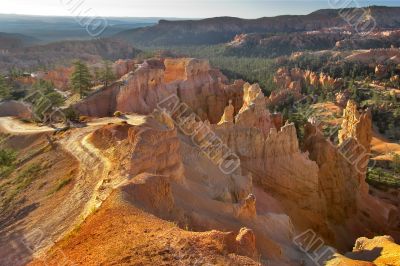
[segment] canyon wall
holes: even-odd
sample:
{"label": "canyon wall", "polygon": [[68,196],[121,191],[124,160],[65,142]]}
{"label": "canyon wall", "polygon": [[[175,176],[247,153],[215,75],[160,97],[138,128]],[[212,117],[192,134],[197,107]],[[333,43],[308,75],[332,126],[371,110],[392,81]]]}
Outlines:
{"label": "canyon wall", "polygon": [[319,213],[323,212],[323,206],[319,203],[318,186],[318,167],[316,163],[308,159],[307,154],[301,152],[297,138],[296,131],[294,124],[287,124],[277,130],[274,122],[265,106],[265,98],[259,86],[246,84],[244,87],[244,105],[236,116],[234,121],[212,126],[215,131],[234,153],[238,155],[241,161],[241,167],[244,171],[252,174],[254,182],[260,185],[267,191],[271,191],[279,195],[289,201],[295,202],[300,208],[311,210]]}
{"label": "canyon wall", "polygon": [[109,125],[95,131],[92,135],[92,142],[99,148],[101,148],[110,160],[118,165],[120,172],[131,178],[143,173],[148,173],[167,177],[176,182],[184,184],[185,180],[180,148],[180,144],[176,128],[172,126],[156,119],[150,116],[145,124],[134,126],[126,124],[118,125]]}
{"label": "canyon wall", "polygon": [[149,114],[157,107],[157,103],[169,96],[173,94],[178,95],[181,101],[188,105],[204,120],[208,120],[212,123],[217,123],[220,119],[230,99],[235,107],[236,114],[242,106],[243,92],[242,88],[244,81],[236,81],[232,84],[227,84],[226,77],[219,72],[210,68],[208,61],[187,58],[184,59],[147,60],[134,71],[129,73],[113,84],[94,93],[79,103],[75,105],[75,109],[80,112],[80,114],[100,117],[112,115],[116,110],[128,113]]}
{"label": "canyon wall", "polygon": [[[339,136],[339,145],[334,144],[323,136],[322,131],[318,126],[312,123],[308,123],[305,128],[305,143],[304,148],[310,153],[310,158],[318,164],[319,168],[319,189],[323,194],[326,200],[326,207],[329,220],[336,224],[344,226],[348,232],[346,236],[342,236],[347,242],[351,239],[361,235],[367,235],[371,232],[382,232],[398,234],[398,222],[394,222],[400,216],[400,211],[397,207],[383,201],[369,194],[369,187],[366,181],[367,168],[370,154],[370,144],[372,137],[372,119],[370,110],[360,112],[357,107],[356,103],[349,101],[344,111],[342,127],[338,134]],[[340,242],[340,234],[337,234],[337,242]]]}

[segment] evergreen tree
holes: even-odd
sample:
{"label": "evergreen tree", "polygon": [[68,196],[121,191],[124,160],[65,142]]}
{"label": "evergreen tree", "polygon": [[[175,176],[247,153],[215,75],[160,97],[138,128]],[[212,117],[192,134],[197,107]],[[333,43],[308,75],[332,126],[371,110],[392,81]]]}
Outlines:
{"label": "evergreen tree", "polygon": [[105,86],[107,87],[111,81],[115,80],[115,76],[112,69],[110,62],[106,61],[104,61],[104,67],[102,71],[101,72],[101,79]]}
{"label": "evergreen tree", "polygon": [[71,83],[74,90],[79,93],[81,98],[83,98],[88,92],[91,86],[91,78],[92,78],[88,67],[87,66],[87,65],[80,61],[78,61],[74,63],[74,65],[75,69],[71,77]]}
{"label": "evergreen tree", "polygon": [[11,92],[11,88],[5,79],[1,74],[0,77],[0,100],[6,100],[11,98],[12,97]]}

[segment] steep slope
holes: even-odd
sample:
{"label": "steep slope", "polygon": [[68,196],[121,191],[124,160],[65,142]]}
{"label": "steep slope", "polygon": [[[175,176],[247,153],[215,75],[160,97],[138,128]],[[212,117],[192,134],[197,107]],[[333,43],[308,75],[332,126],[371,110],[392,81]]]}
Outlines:
{"label": "steep slope", "polygon": [[[107,201],[102,209],[87,220],[77,232],[61,242],[46,256],[27,265],[57,265],[61,262],[68,265],[72,264],[93,265],[163,265],[167,264],[172,265],[206,264],[221,265],[260,265],[255,261],[249,258],[240,256],[234,253],[239,253],[240,242],[235,240],[237,234],[214,231],[201,233],[188,232],[178,228],[173,223],[162,220],[137,208],[125,199],[122,191],[116,191]],[[244,248],[251,249],[250,245]]]}

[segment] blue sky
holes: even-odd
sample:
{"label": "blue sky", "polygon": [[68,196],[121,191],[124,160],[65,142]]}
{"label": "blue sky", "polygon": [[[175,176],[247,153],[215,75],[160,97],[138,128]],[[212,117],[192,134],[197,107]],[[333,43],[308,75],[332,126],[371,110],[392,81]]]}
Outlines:
{"label": "blue sky", "polygon": [[[321,8],[329,8],[332,4],[340,7],[344,3],[348,3],[352,6],[384,5],[395,6],[400,6],[399,0],[297,0],[205,0],[138,0],[33,0],[2,0],[0,8],[0,13],[7,14],[24,14],[70,16],[73,15],[78,11],[89,10],[88,13],[103,16],[136,17],[167,17],[190,18],[199,18],[219,16],[233,16],[245,18],[254,18],[266,16],[272,16],[288,14],[306,14]],[[74,4],[79,7],[74,9]]]}

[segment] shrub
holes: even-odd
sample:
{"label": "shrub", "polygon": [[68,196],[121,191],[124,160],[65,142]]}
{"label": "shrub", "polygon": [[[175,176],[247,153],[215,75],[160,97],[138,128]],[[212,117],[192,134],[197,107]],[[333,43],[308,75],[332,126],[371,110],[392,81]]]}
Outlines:
{"label": "shrub", "polygon": [[8,149],[1,149],[0,152],[0,167],[8,166],[12,166],[16,160],[17,154],[15,151]]}
{"label": "shrub", "polygon": [[67,120],[72,121],[77,121],[75,122],[79,121],[79,114],[75,109],[71,108],[68,108],[64,110],[64,114],[65,114]]}
{"label": "shrub", "polygon": [[115,111],[114,114],[115,117],[121,117],[122,116],[122,112],[118,111]]}
{"label": "shrub", "polygon": [[3,178],[8,176],[12,173],[15,168],[15,166],[14,165],[17,157],[17,153],[14,151],[10,149],[0,149],[0,178]]}

